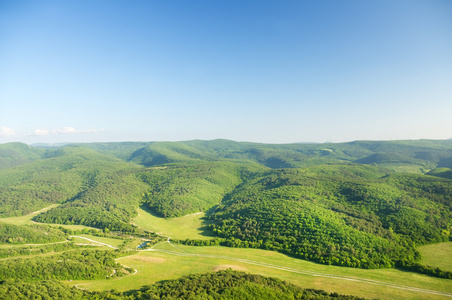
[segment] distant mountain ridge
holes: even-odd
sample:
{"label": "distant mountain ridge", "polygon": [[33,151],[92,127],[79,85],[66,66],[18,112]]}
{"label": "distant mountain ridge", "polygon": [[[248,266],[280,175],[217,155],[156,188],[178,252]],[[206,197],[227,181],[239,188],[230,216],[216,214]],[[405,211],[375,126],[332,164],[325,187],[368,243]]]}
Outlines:
{"label": "distant mountain ridge", "polygon": [[[253,161],[271,168],[287,168],[298,167],[322,163],[336,163],[353,162],[365,164],[395,164],[395,167],[403,165],[415,165],[419,168],[428,169],[450,165],[452,161],[452,141],[446,140],[392,141],[357,141],[345,143],[307,144],[266,144],[220,140],[203,141],[198,140],[178,142],[122,143],[92,143],[83,145],[103,153],[116,156],[122,159],[146,166],[150,166],[170,163],[193,162],[201,160],[216,161],[220,160],[241,161]],[[114,152],[110,146],[114,146]]]}
{"label": "distant mountain ridge", "polygon": [[45,150],[27,145],[22,143],[7,143],[5,144],[0,144],[0,169],[10,168],[22,164],[34,161],[42,158],[45,152]]}
{"label": "distant mountain ridge", "polygon": [[363,164],[370,164],[383,165],[395,168],[409,165],[416,168],[426,170],[438,167],[452,167],[452,140],[412,140],[390,141],[357,141],[344,143],[304,144],[267,144],[244,142],[238,142],[221,139],[207,141],[197,140],[178,142],[123,142],[101,143],[80,143],[64,145],[51,148],[34,147],[19,143],[0,144],[0,169],[12,167],[43,158],[47,152],[66,146],[82,146],[110,156],[114,156],[123,160],[146,166],[152,166],[171,163],[230,160],[237,162],[246,160],[255,162],[271,168],[288,168],[299,167],[321,163],[338,163],[351,162]]}

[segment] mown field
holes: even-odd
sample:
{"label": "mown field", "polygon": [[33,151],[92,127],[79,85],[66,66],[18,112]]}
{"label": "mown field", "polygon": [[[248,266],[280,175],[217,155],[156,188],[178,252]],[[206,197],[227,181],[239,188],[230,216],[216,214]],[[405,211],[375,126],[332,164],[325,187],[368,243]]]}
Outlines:
{"label": "mown field", "polygon": [[138,210],[138,216],[133,219],[132,223],[145,230],[151,231],[175,238],[180,239],[211,239],[213,236],[213,232],[207,228],[207,221],[203,219],[207,213],[201,212],[180,217],[172,218],[168,219],[159,217],[154,214],[151,211],[140,208]]}
{"label": "mown field", "polygon": [[78,230],[88,229],[91,230],[100,230],[96,228],[83,225],[70,225],[60,224],[44,223],[34,222],[32,219],[36,216],[53,208],[58,207],[58,204],[53,204],[38,211],[22,216],[14,217],[0,218],[0,222],[2,222],[15,225],[24,225],[39,224],[57,227],[61,227],[75,231]]}
{"label": "mown field", "polygon": [[452,271],[452,242],[445,242],[443,243],[433,244],[419,247],[418,250],[422,256],[421,263],[434,267],[438,267],[446,271]]}
{"label": "mown field", "polygon": [[[276,252],[254,249],[241,249],[221,247],[198,247],[177,245],[181,250],[162,244],[155,248],[178,252],[178,255],[152,251],[143,251],[138,254],[117,259],[122,264],[138,270],[136,274],[114,279],[88,282],[84,281],[71,282],[87,290],[100,291],[114,289],[121,291],[136,290],[143,286],[164,280],[175,279],[188,274],[210,272],[229,268],[278,278],[306,288],[322,289],[331,292],[340,291],[340,293],[369,298],[392,299],[445,299],[445,295],[431,294],[435,292],[423,292],[411,290],[412,288],[430,290],[446,293],[452,298],[452,281],[391,269],[368,270],[331,266],[327,266],[293,258]],[[260,265],[260,263],[275,265],[274,266]],[[249,260],[250,262],[238,261],[240,260]],[[293,268],[290,271],[283,268]]]}
{"label": "mown field", "polygon": [[[163,251],[141,251],[137,254],[117,259],[121,264],[136,269],[137,273],[126,277],[96,281],[78,281],[70,283],[88,290],[99,291],[114,289],[123,292],[139,289],[143,286],[164,280],[176,279],[187,274],[211,272],[229,268],[281,279],[306,288],[321,289],[331,292],[339,291],[343,294],[348,294],[366,298],[393,299],[443,299],[449,296],[434,293],[434,291],[448,293],[452,298],[452,281],[393,269],[366,270],[346,267],[328,266],[294,258],[275,252],[256,249],[232,248],[216,246],[212,247],[196,247],[164,242],[157,245],[152,249]],[[139,209],[139,216],[133,221],[150,229],[154,221],[159,225],[155,225],[162,234],[174,237],[170,233],[176,233],[179,239],[187,238],[206,237],[194,234],[197,230],[196,223],[202,227],[201,214],[187,216],[168,220],[154,216],[147,211]],[[416,291],[414,289],[430,290],[426,292]],[[177,220],[176,225],[170,220]],[[442,257],[444,261],[449,257]],[[98,237],[89,237],[95,239]]]}

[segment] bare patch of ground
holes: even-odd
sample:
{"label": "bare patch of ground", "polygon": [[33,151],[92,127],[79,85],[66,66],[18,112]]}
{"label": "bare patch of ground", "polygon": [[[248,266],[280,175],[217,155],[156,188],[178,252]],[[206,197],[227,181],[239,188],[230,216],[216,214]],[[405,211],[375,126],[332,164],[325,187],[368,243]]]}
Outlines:
{"label": "bare patch of ground", "polygon": [[154,263],[162,263],[166,261],[166,259],[157,257],[143,256],[137,256],[133,258],[133,260],[141,262]]}
{"label": "bare patch of ground", "polygon": [[213,268],[215,272],[216,271],[217,271],[229,269],[241,271],[247,271],[247,268],[241,266],[233,265],[218,265]]}

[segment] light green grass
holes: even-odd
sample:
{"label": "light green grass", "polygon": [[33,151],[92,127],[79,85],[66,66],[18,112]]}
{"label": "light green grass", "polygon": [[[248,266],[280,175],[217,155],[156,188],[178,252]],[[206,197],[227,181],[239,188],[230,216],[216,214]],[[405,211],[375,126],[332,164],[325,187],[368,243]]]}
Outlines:
{"label": "light green grass", "polygon": [[427,265],[434,267],[438,267],[442,270],[452,272],[452,242],[445,242],[443,243],[433,244],[419,247],[418,250],[421,254],[422,258],[421,263]]}
{"label": "light green grass", "polygon": [[75,231],[78,230],[88,229],[89,230],[93,229],[95,230],[99,230],[99,229],[82,225],[66,225],[60,224],[44,223],[40,223],[32,221],[32,218],[39,214],[49,210],[58,206],[60,205],[58,204],[54,204],[52,205],[44,208],[38,211],[31,213],[27,215],[16,217],[0,218],[0,222],[2,222],[15,225],[32,225],[30,224],[47,225],[57,227],[61,227]]}
{"label": "light green grass", "polygon": [[[392,299],[447,299],[448,297],[400,289],[384,286],[336,278],[307,275],[236,261],[224,258],[220,258],[188,256],[180,256],[157,252],[143,252],[138,254],[118,259],[121,264],[132,267],[138,271],[136,274],[110,280],[76,282],[72,284],[83,283],[80,287],[90,290],[100,291],[114,289],[121,291],[135,290],[147,285],[163,280],[175,279],[188,274],[195,273],[211,272],[220,269],[231,268],[282,279],[306,288],[322,289],[331,292],[354,295],[369,298]],[[401,285],[451,293],[452,289],[452,281],[393,269],[367,270],[322,265],[302,260],[295,259],[276,252],[254,249],[245,249],[218,247],[199,247],[176,245],[180,249],[180,253],[186,252],[194,254],[206,255],[225,256],[251,260],[302,270],[331,274],[335,277],[348,276],[363,278]],[[173,251],[179,251],[172,246],[166,247],[162,244],[159,248],[166,248]]]}
{"label": "light green grass", "polygon": [[[118,247],[124,241],[121,239],[117,239],[105,237],[101,237],[85,234],[81,234],[76,236],[85,237],[91,239],[91,240],[110,245],[114,247]],[[79,243],[89,244],[94,243],[94,242],[81,238],[77,237],[73,237],[71,238],[74,242]]]}
{"label": "light green grass", "polygon": [[187,215],[182,217],[167,219],[158,217],[149,211],[139,208],[138,211],[138,216],[133,219],[132,223],[145,230],[152,231],[163,234],[163,235],[178,239],[209,239],[213,238],[213,234],[207,227],[207,221],[202,219],[206,216],[204,212]]}
{"label": "light green grass", "polygon": [[36,224],[36,223],[32,221],[32,218],[39,214],[58,206],[58,204],[54,204],[52,205],[44,208],[38,211],[31,213],[27,215],[17,217],[1,218],[0,217],[0,222],[8,223],[10,224],[17,225]]}
{"label": "light green grass", "polygon": [[379,165],[395,172],[402,173],[410,173],[421,174],[425,172],[428,168],[424,166],[413,164],[383,164],[385,163],[379,164]]}
{"label": "light green grass", "polygon": [[26,245],[24,246],[24,244],[0,244],[0,249],[7,249],[20,247],[26,247]]}

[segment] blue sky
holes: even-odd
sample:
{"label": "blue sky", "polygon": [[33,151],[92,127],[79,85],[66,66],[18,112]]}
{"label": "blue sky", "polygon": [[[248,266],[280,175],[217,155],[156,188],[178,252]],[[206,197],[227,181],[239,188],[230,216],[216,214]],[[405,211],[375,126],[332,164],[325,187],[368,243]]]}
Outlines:
{"label": "blue sky", "polygon": [[339,142],[355,140],[428,139],[452,139],[452,1],[425,0],[371,1],[132,1],[41,1],[1,0],[0,5],[0,143],[19,141],[29,143],[44,142],[147,141],[227,138],[233,140],[272,143],[311,142]]}

